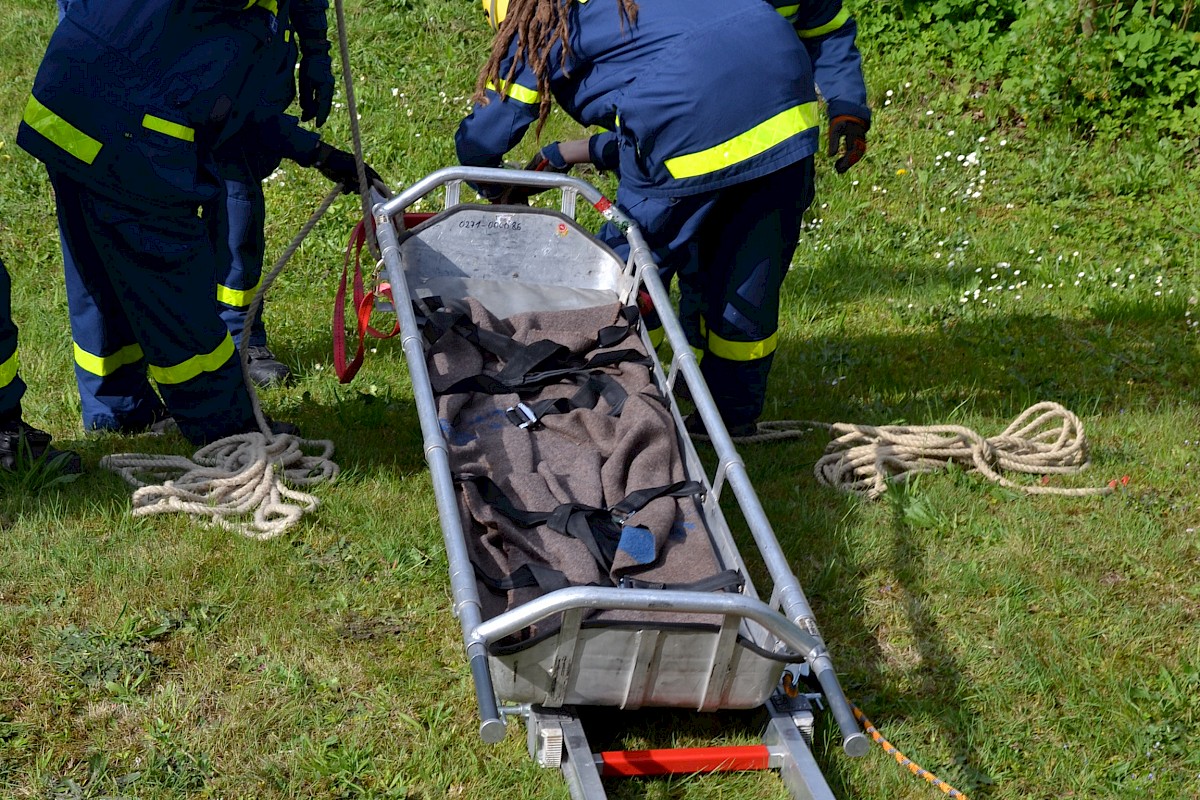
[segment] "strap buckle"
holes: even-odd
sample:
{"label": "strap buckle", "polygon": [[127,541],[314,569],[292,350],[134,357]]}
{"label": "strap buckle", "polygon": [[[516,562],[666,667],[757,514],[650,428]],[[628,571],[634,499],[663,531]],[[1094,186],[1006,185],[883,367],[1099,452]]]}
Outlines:
{"label": "strap buckle", "polygon": [[523,402],[519,402],[515,406],[509,407],[506,411],[506,415],[513,424],[522,429],[530,429],[540,424],[540,419],[530,406]]}

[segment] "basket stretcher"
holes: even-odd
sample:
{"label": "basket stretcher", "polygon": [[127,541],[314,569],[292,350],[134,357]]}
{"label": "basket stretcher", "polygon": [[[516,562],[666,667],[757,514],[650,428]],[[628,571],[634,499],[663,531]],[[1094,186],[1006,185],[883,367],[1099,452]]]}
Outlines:
{"label": "basket stretcher", "polygon": [[[476,693],[482,740],[493,744],[505,736],[507,715],[524,718],[530,754],[543,766],[561,767],[574,798],[605,798],[600,776],[777,768],[794,798],[834,798],[802,734],[812,735],[814,703],[831,711],[847,755],[860,756],[869,748],[840,685],[808,600],[790,567],[711,398],[640,230],[592,185],[569,176],[454,166],[434,172],[388,200],[376,195],[373,215],[384,273],[391,284],[449,564],[451,587]],[[486,611],[469,540],[473,520],[465,519],[451,462],[451,447],[430,374],[430,342],[422,329],[421,306],[479,304],[499,319],[531,312],[578,311],[607,302],[619,308],[634,303],[640,291],[648,294],[661,319],[673,358],[665,371],[658,357],[647,358],[651,379],[670,421],[660,433],[677,444],[686,480],[698,482],[700,490],[677,501],[700,519],[717,565],[740,576],[737,589],[718,591],[641,585],[566,585],[506,609]],[[765,708],[769,719],[761,747],[593,754],[574,708],[579,706],[692,708],[698,711]],[[460,203],[463,181],[557,189],[562,194],[560,210]],[[772,586],[765,601],[754,584],[719,505],[724,492],[733,494]],[[716,467],[709,476],[687,434],[673,388],[684,380],[716,452]],[[624,261],[575,222],[575,206],[580,196],[624,232],[631,254]],[[443,210],[430,214],[409,213],[415,202],[444,189]],[[644,325],[632,324],[632,334],[647,354],[656,354]],[[800,693],[792,688],[798,674],[820,692]],[[674,625],[670,620],[700,618],[707,624]],[[508,408],[514,426],[528,409]],[[542,635],[521,637],[541,625]]]}

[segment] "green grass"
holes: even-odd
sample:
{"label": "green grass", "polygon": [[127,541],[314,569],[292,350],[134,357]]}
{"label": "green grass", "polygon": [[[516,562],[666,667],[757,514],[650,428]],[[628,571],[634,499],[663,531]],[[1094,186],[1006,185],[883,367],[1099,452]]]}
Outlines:
{"label": "green grass", "polygon": [[[978,799],[1192,797],[1200,777],[1200,555],[1200,429],[1196,397],[1200,277],[1200,164],[1185,142],[1140,142],[1088,147],[1063,130],[1002,127],[943,98],[967,97],[947,78],[872,52],[864,42],[876,118],[867,159],[844,177],[820,162],[818,197],[786,290],[785,318],[767,418],[890,424],[958,423],[992,436],[1035,401],[1056,400],[1083,416],[1095,462],[1090,472],[1054,483],[1089,487],[1129,474],[1130,485],[1106,499],[1029,498],[962,471],[927,476],[873,504],[817,487],[810,470],[826,444],[820,434],[744,452],[768,513],[815,609],[849,695],[904,753]],[[40,165],[15,148],[13,132],[53,18],[52,5],[0,0],[0,249],[14,277],[28,420],[82,453],[88,473],[69,485],[0,485],[0,797],[428,798],[567,797],[561,777],[532,766],[516,731],[495,748],[481,744],[405,365],[397,340],[379,343],[352,386],[334,382],[328,321],[343,248],[358,206],[344,197],[280,276],[266,312],[276,352],[297,371],[296,384],[262,394],[266,412],[336,442],[341,479],[317,490],[323,506],[284,538],[264,545],[178,518],[131,519],[126,485],[96,467],[102,455],[129,450],[188,453],[183,440],[81,435],[51,194]],[[487,36],[475,5],[434,0],[357,0],[348,9],[368,160],[396,186],[453,163],[452,131],[466,108]],[[849,761],[824,724],[817,755],[839,798],[939,798],[880,751]],[[709,715],[631,714],[622,746],[752,740],[756,722],[737,714]],[[657,780],[612,786],[618,798],[784,798],[783,786],[772,774]],[[278,254],[327,190],[321,177],[290,164],[268,186],[270,248]],[[341,108],[325,136],[347,146],[349,125]],[[559,113],[543,140],[578,133]],[[513,157],[522,162],[536,149],[530,138]]]}

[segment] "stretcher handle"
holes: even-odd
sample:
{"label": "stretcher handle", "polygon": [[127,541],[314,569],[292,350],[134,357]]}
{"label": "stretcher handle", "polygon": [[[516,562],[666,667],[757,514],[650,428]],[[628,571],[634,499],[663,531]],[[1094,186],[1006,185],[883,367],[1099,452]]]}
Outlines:
{"label": "stretcher handle", "polygon": [[[500,714],[492,687],[486,653],[476,653],[470,656],[470,667],[473,681],[476,687],[477,702],[480,721],[480,737],[485,743],[492,744],[500,742],[505,737],[506,727]],[[486,687],[487,691],[479,691],[480,687]]]}
{"label": "stretcher handle", "polygon": [[475,183],[498,183],[528,187],[540,190],[563,189],[574,189],[586,200],[594,206],[603,208],[606,216],[610,214],[620,221],[629,222],[596,187],[585,181],[563,174],[507,169],[457,166],[439,169],[408,187],[392,198],[384,200],[373,192],[371,198],[378,200],[373,209],[374,216],[391,218],[407,209],[417,201],[446,184],[456,181],[469,181]]}
{"label": "stretcher handle", "polygon": [[861,730],[855,717],[851,705],[846,697],[828,656],[822,655],[810,661],[810,665],[819,683],[843,738],[843,751],[851,757],[860,757],[866,754],[870,747],[870,741]]}
{"label": "stretcher handle", "polygon": [[689,591],[573,586],[548,593],[482,622],[470,632],[472,646],[492,643],[553,615],[577,609],[678,612],[734,616],[756,622],[794,651],[800,653],[811,666],[842,734],[844,751],[853,758],[865,754],[869,747],[869,742],[859,728],[851,707],[837,678],[824,643],[761,601],[742,595]]}

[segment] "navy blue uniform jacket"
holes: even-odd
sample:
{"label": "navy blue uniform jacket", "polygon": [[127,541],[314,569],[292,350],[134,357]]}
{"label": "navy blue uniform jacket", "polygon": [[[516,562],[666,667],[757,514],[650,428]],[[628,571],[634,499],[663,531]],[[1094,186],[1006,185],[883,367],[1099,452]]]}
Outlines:
{"label": "navy blue uniform jacket", "polygon": [[[559,45],[551,53],[551,90],[557,103],[578,122],[614,130],[617,164],[623,186],[647,196],[680,196],[714,190],[765,175],[813,154],[818,148],[818,110],[813,58],[822,54],[805,43],[800,23],[836,24],[814,36],[824,42],[847,33],[840,2],[814,2],[778,11],[763,0],[660,0],[640,4],[637,20],[632,26],[622,20],[615,0],[575,1],[569,10],[570,57],[563,67]],[[489,104],[478,105],[460,125],[456,138],[459,160],[466,165],[497,166],[538,117],[537,77],[522,63],[511,77],[488,89]],[[840,73],[825,69],[822,88],[833,109],[870,119],[858,61]],[[849,57],[842,37],[826,53],[826,62]],[[499,74],[507,78],[516,49],[515,40]],[[850,26],[849,48],[857,60]]]}
{"label": "navy blue uniform jacket", "polygon": [[75,0],[52,36],[18,132],[18,144],[55,171],[65,173],[101,193],[166,205],[206,202],[219,190],[204,166],[212,150],[238,130],[254,110],[273,71],[258,69],[260,56],[278,32],[276,15],[278,0],[262,0],[248,7],[246,0]]}

